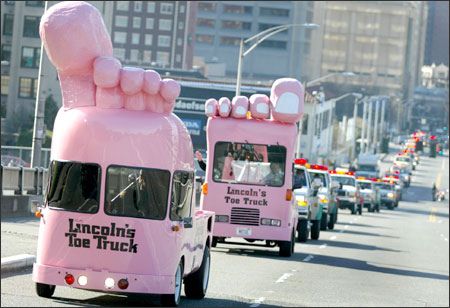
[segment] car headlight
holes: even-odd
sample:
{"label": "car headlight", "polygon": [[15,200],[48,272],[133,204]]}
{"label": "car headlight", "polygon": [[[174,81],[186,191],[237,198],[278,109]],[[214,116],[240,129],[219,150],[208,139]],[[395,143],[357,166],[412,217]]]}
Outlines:
{"label": "car headlight", "polygon": [[388,198],[394,198],[394,193],[390,192],[387,194]]}

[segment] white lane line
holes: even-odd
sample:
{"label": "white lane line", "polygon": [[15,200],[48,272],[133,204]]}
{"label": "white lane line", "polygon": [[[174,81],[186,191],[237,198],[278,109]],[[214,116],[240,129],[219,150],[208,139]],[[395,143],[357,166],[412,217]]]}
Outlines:
{"label": "white lane line", "polygon": [[281,283],[283,282],[288,278],[294,274],[291,273],[285,273],[274,283]]}
{"label": "white lane line", "polygon": [[303,259],[304,262],[308,262],[315,257],[311,255],[309,255]]}
{"label": "white lane line", "polygon": [[441,224],[442,222],[442,220],[439,220],[438,223]]}
{"label": "white lane line", "polygon": [[290,270],[293,272],[297,272],[297,270],[295,269]]}
{"label": "white lane line", "polygon": [[350,224],[353,224],[353,221],[350,221]]}
{"label": "white lane line", "polygon": [[337,238],[336,236],[333,236],[329,239],[333,240]]}
{"label": "white lane line", "polygon": [[350,226],[346,225],[344,227],[345,229],[349,229],[347,228]]}
{"label": "white lane line", "polygon": [[323,244],[318,248],[322,249],[326,248],[327,244]]}
{"label": "white lane line", "polygon": [[444,235],[442,234],[439,235],[442,237],[444,237]]}
{"label": "white lane line", "polygon": [[448,239],[446,238],[443,239],[448,242]]}
{"label": "white lane line", "polygon": [[254,303],[249,306],[251,307],[258,307],[265,299],[264,297],[260,297],[260,298],[254,300],[253,302]]}

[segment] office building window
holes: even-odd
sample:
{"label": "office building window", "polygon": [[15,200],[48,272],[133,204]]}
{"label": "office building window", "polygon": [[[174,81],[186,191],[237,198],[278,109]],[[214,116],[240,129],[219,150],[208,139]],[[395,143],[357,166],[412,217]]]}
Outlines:
{"label": "office building window", "polygon": [[9,93],[9,81],[10,77],[7,75],[2,75],[1,78],[1,95],[8,95]]}
{"label": "office building window", "polygon": [[146,18],[146,29],[153,29],[154,27],[154,19],[152,18]]}
{"label": "office building window", "polygon": [[155,11],[155,2],[147,2],[147,12],[150,13],[154,13]]}
{"label": "office building window", "polygon": [[13,20],[14,16],[11,14],[4,14],[3,25],[3,34],[6,35],[12,35],[13,31]]}
{"label": "office building window", "polygon": [[143,62],[146,63],[150,63],[151,61],[151,51],[147,50],[144,50],[143,53]]}
{"label": "office building window", "polygon": [[4,1],[3,0],[4,4],[9,5],[14,5],[15,3],[15,1]]}
{"label": "office building window", "polygon": [[40,52],[40,48],[24,47],[22,48],[21,67],[28,68],[38,68],[39,66]]}
{"label": "office building window", "polygon": [[164,65],[168,65],[169,63],[169,52],[157,52],[157,56],[156,59],[157,63]]}
{"label": "office building window", "polygon": [[132,33],[132,44],[139,44],[140,40],[140,34],[138,33]]}
{"label": "office building window", "polygon": [[181,55],[180,54],[176,54],[176,62],[181,62]]}
{"label": "office building window", "polygon": [[44,7],[44,1],[26,1],[26,6],[35,7]]}
{"label": "office building window", "polygon": [[258,29],[259,31],[263,31],[265,30],[273,27],[280,26],[280,24],[275,24],[265,23],[261,23],[259,24],[258,25]]}
{"label": "office building window", "polygon": [[126,59],[125,54],[125,49],[123,48],[114,48],[114,53],[115,57],[122,61]]}
{"label": "office building window", "polygon": [[208,35],[198,34],[196,36],[196,42],[206,44],[213,44],[214,38],[212,35]]}
{"label": "office building window", "polygon": [[130,52],[130,61],[137,62],[139,61],[139,50],[135,49],[131,49]]}
{"label": "office building window", "polygon": [[160,35],[158,37],[158,47],[170,47],[170,36]]}
{"label": "office building window", "polygon": [[197,20],[197,25],[198,27],[213,28],[215,27],[215,20],[211,19],[199,18]]}
{"label": "office building window", "polygon": [[240,38],[234,37],[221,37],[220,39],[220,43],[221,45],[234,46],[239,46],[240,42]]}
{"label": "office building window", "polygon": [[115,32],[114,33],[114,43],[118,43],[125,44],[127,40],[127,33],[125,32],[121,32],[117,31]]}
{"label": "office building window", "polygon": [[168,30],[168,31],[172,30],[172,20],[166,19],[160,19],[159,22],[159,30]]}
{"label": "office building window", "polygon": [[150,46],[152,45],[153,35],[151,34],[145,34],[145,45]]}
{"label": "office building window", "polygon": [[184,13],[185,11],[185,6],[184,5],[180,5],[179,9],[180,11],[180,13]]}
{"label": "office building window", "polygon": [[267,40],[264,41],[259,44],[261,45],[259,46],[269,48],[282,49],[286,49],[287,45],[287,42],[283,41]]}
{"label": "office building window", "polygon": [[142,10],[142,1],[134,1],[134,11],[137,12],[141,12]]}
{"label": "office building window", "polygon": [[235,29],[246,30],[250,30],[251,28],[251,24],[250,22],[232,21],[222,21],[222,28],[225,29]]}
{"label": "office building window", "polygon": [[224,5],[223,11],[224,13],[235,14],[252,14],[253,10],[253,8],[249,6],[228,5],[227,5]]}
{"label": "office building window", "polygon": [[182,45],[183,41],[181,38],[177,38],[177,45],[180,46]]}
{"label": "office building window", "polygon": [[173,12],[173,4],[169,3],[161,3],[160,9],[160,13],[165,14],[172,14]]}
{"label": "office building window", "polygon": [[133,17],[133,28],[137,29],[141,28],[141,17]]}
{"label": "office building window", "polygon": [[217,3],[211,2],[199,2],[198,5],[198,10],[204,12],[215,12],[216,10]]}
{"label": "office building window", "polygon": [[25,16],[24,19],[24,23],[23,36],[26,37],[34,37],[39,38],[39,29],[40,17],[34,16]]}
{"label": "office building window", "polygon": [[117,1],[116,4],[116,9],[122,11],[128,11],[129,9],[129,3],[131,2],[127,1]]}
{"label": "office building window", "polygon": [[11,51],[11,45],[9,44],[2,44],[1,47],[1,60],[4,61],[10,61]]}
{"label": "office building window", "polygon": [[115,16],[115,26],[118,27],[127,27],[128,25],[128,16],[124,16],[119,15]]}
{"label": "office building window", "polygon": [[260,15],[262,16],[266,16],[283,17],[289,17],[289,10],[285,9],[269,8],[260,8]]}
{"label": "office building window", "polygon": [[19,97],[22,98],[34,98],[36,97],[37,83],[37,79],[22,77],[20,78],[19,79]]}
{"label": "office building window", "polygon": [[181,30],[184,28],[184,22],[180,21],[178,24],[178,29]]}

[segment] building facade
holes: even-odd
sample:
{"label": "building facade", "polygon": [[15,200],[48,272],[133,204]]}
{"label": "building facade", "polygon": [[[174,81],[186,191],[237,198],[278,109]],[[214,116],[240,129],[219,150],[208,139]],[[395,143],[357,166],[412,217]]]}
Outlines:
{"label": "building facade", "polygon": [[426,46],[424,64],[429,65],[436,63],[437,65],[442,64],[449,66],[449,1],[428,1],[428,14],[426,38]]}
{"label": "building facade", "polygon": [[[197,18],[195,38],[195,57],[199,63],[217,62],[225,64],[225,77],[236,78],[237,71],[240,40],[245,39],[272,27],[289,24],[295,24],[314,23],[314,1],[197,1]],[[288,29],[265,39],[250,53],[244,58],[242,73],[243,80],[271,80],[285,76],[295,77],[302,81],[309,78],[309,62],[312,52],[312,43],[316,29],[309,29],[300,26]]]}

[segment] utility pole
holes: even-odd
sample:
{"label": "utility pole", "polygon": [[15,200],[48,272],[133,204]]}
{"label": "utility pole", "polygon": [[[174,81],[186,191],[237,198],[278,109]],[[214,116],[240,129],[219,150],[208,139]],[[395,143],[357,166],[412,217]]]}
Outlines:
{"label": "utility pole", "polygon": [[361,144],[360,153],[365,153],[366,145],[365,141],[366,137],[366,127],[367,103],[368,103],[366,98],[363,103],[363,108],[362,125],[361,140]]}
{"label": "utility pole", "polygon": [[385,112],[385,108],[386,100],[385,97],[382,101],[381,113],[380,126],[380,140],[383,140],[384,136],[384,126]]}
{"label": "utility pole", "polygon": [[371,133],[372,127],[371,129],[372,123],[372,99],[370,99],[368,103],[368,119],[367,136],[367,144],[366,153],[370,151],[371,145]]}
{"label": "utility pole", "polygon": [[[32,169],[41,165],[41,161],[42,143],[45,133],[44,128],[45,103],[45,99],[41,92],[43,76],[42,71],[44,53],[43,42],[41,42],[40,55],[39,68],[38,79],[38,83],[36,97],[36,101],[34,121],[33,138],[32,143],[31,164]],[[45,5],[44,12],[45,13],[47,9],[48,1],[45,1]]]}
{"label": "utility pole", "polygon": [[374,128],[374,142],[373,140],[374,151],[375,155],[377,153],[378,145],[377,147],[378,139],[378,130],[379,114],[380,104],[379,97],[377,97],[376,102],[375,109]]}
{"label": "utility pole", "polygon": [[353,143],[351,150],[351,160],[354,161],[356,157],[355,158],[357,140],[356,139],[357,134],[356,133],[356,129],[357,127],[356,122],[357,118],[358,102],[358,97],[355,97],[353,115],[353,139],[352,143]]}

